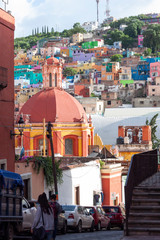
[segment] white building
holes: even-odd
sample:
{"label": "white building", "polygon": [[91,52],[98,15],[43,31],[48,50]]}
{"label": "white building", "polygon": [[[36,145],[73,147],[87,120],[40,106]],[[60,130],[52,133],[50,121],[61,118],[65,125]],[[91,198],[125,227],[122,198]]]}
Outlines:
{"label": "white building", "polygon": [[68,167],[63,170],[63,183],[59,185],[58,184],[59,199],[59,203],[62,204],[71,204],[90,205],[94,205],[94,195],[97,194],[100,196],[99,198],[99,202],[97,202],[97,204],[101,204],[101,196],[102,191],[101,176],[99,160],[93,160],[95,161],[90,161],[86,163],[77,164],[73,165],[68,165]]}
{"label": "white building", "polygon": [[92,21],[90,22],[84,22],[82,25],[83,28],[88,32],[93,31],[98,28],[98,22],[96,21]]}
{"label": "white building", "polygon": [[29,79],[25,79],[27,78],[22,76],[20,77],[18,77],[14,79],[14,86],[16,86],[20,85],[22,89],[24,87],[22,86],[29,85],[30,84],[30,80]]}
{"label": "white building", "polygon": [[53,56],[57,54],[60,54],[60,48],[53,46],[52,46],[45,48],[41,48],[40,51],[41,56],[45,57],[48,56]]}

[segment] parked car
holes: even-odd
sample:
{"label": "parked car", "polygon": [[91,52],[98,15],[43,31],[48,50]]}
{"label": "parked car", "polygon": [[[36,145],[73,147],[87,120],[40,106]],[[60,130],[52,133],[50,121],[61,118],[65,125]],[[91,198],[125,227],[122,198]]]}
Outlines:
{"label": "parked car", "polygon": [[100,206],[87,206],[83,207],[85,208],[87,212],[93,216],[96,230],[99,231],[103,228],[107,229],[105,230],[110,230],[110,220],[106,215],[105,217],[105,213],[102,207]]}
{"label": "parked car", "polygon": [[110,218],[110,221],[111,227],[119,227],[123,230],[124,227],[125,215],[120,206],[103,206],[104,212],[105,210],[105,215]]}
{"label": "parked car", "polygon": [[[58,216],[58,220],[57,231],[61,232],[62,234],[66,234],[67,230],[67,220],[64,213],[64,210],[62,210],[62,211]],[[34,200],[30,201],[29,202],[30,206],[33,207],[35,206],[37,208],[39,204],[37,201],[32,201]]]}
{"label": "parked car", "polygon": [[85,208],[79,205],[62,205],[63,210],[65,211],[65,215],[67,220],[67,227],[68,229],[72,229],[79,233],[82,232],[82,229],[90,229],[90,231],[94,231],[94,218],[87,212]]}
{"label": "parked car", "polygon": [[67,230],[67,220],[65,216],[65,212],[63,209],[62,211],[58,216],[58,223],[57,230],[63,234],[66,234]]}
{"label": "parked car", "polygon": [[30,232],[34,219],[35,215],[37,210],[35,206],[31,206],[28,201],[24,198],[22,200],[22,204],[23,220],[23,231],[27,231]]}

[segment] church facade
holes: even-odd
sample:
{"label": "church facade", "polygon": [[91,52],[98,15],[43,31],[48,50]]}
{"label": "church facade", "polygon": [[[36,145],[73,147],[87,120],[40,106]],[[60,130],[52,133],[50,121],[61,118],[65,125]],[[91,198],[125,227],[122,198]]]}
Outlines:
{"label": "church facade", "polygon": [[[20,114],[23,118],[25,122],[24,131],[22,136],[16,137],[16,147],[21,149],[23,146],[25,151],[25,156],[36,156],[40,155],[43,156],[51,155],[51,149],[50,145],[49,140],[46,135],[46,131],[49,121],[52,125],[52,137],[54,149],[54,153],[57,155],[66,156],[81,156],[85,157],[88,156],[88,145],[94,145],[94,130],[91,119],[92,118],[88,119],[84,110],[81,104],[72,96],[66,92],[61,88],[62,84],[62,62],[55,58],[51,57],[52,58],[47,59],[43,67],[43,80],[44,78],[43,86],[44,86],[43,90],[39,92],[30,98],[23,106],[20,112]],[[19,130],[16,128],[17,132]]]}

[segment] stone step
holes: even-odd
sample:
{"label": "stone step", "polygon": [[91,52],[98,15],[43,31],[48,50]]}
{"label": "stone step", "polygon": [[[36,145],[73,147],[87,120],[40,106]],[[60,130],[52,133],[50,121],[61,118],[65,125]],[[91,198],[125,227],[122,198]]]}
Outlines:
{"label": "stone step", "polygon": [[150,212],[151,213],[160,213],[160,206],[131,206],[130,211],[130,213],[137,213],[141,212],[146,213]]}
{"label": "stone step", "polygon": [[143,220],[145,219],[139,220],[140,219],[130,220],[129,218],[128,224],[129,228],[132,227],[138,227],[140,226],[144,228],[144,227],[147,228],[153,227],[155,228],[159,228],[160,226],[160,220],[149,220],[151,219],[147,220]]}
{"label": "stone step", "polygon": [[137,192],[133,192],[132,199],[138,198],[136,199],[142,198],[146,198],[144,199],[148,198],[147,199],[149,198],[160,199],[160,192],[148,192],[141,191]]}
{"label": "stone step", "polygon": [[138,198],[133,198],[132,201],[132,206],[160,206],[160,199],[150,198],[152,199]]}
{"label": "stone step", "polygon": [[137,213],[133,212],[130,212],[129,215],[129,220],[136,220],[134,219],[140,220],[144,220],[142,219],[147,220],[159,220],[160,218],[160,213],[154,213],[146,212],[148,213],[141,212]]}
{"label": "stone step", "polygon": [[147,236],[160,236],[160,228],[156,228],[150,227],[149,228],[143,227],[130,227],[129,230],[129,236],[134,236],[138,235]]}
{"label": "stone step", "polygon": [[148,192],[160,192],[160,185],[159,183],[159,187],[155,186],[140,186],[134,187],[134,188],[133,192],[137,192],[141,191]]}

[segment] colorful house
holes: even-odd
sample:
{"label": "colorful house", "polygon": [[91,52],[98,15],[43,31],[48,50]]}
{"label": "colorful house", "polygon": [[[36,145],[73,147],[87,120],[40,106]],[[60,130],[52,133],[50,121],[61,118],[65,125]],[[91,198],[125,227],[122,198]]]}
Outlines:
{"label": "colorful house", "polygon": [[151,63],[150,66],[150,76],[152,79],[152,81],[155,77],[159,77],[160,75],[160,62],[153,62],[155,63]]}
{"label": "colorful house", "polygon": [[73,62],[78,61],[86,62],[91,61],[91,59],[95,57],[95,54],[94,53],[90,53],[86,51],[78,50],[74,50],[73,53]]}
{"label": "colorful house", "polygon": [[33,66],[29,65],[17,65],[19,66],[14,66],[14,79],[17,80],[21,79],[21,78],[25,77],[25,79],[30,80],[30,84],[35,84],[44,82],[43,81],[42,74],[41,70],[40,72],[33,68]]}
{"label": "colorful house", "polygon": [[132,79],[135,80],[148,80],[146,79],[150,77],[150,63],[145,61],[140,61],[136,67],[132,67],[131,69],[132,73]]}

